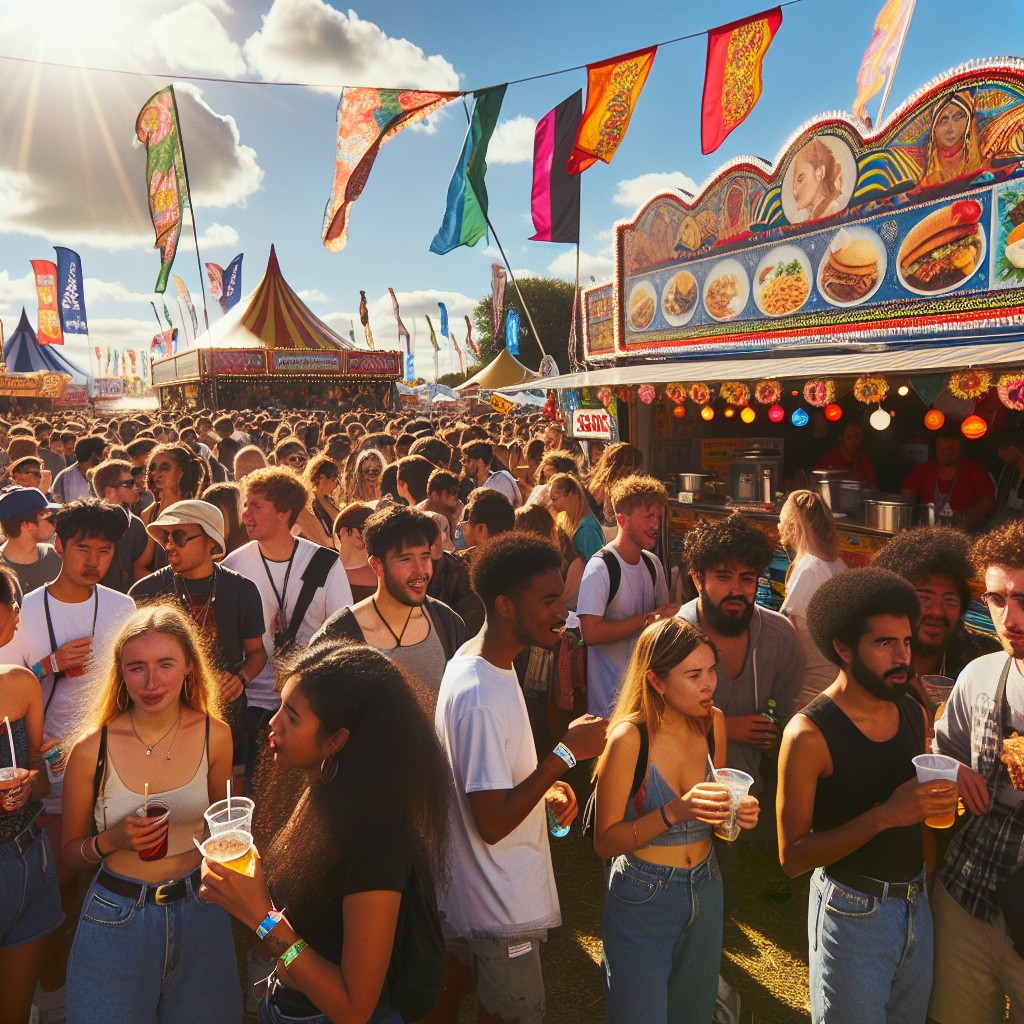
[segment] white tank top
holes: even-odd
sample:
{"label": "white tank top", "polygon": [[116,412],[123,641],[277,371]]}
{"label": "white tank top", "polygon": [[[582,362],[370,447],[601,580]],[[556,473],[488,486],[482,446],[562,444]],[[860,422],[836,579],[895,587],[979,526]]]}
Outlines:
{"label": "white tank top", "polygon": [[[208,766],[209,718],[206,724],[206,738],[199,764],[191,780],[182,786],[166,792],[150,792],[150,801],[158,800],[170,808],[167,857],[176,856],[193,850],[193,837],[201,835],[204,828],[204,813],[210,805],[208,790]],[[94,815],[97,831],[102,831],[137,811],[143,802],[143,794],[129,790],[122,781],[111,758],[108,746],[106,773],[94,809]]]}

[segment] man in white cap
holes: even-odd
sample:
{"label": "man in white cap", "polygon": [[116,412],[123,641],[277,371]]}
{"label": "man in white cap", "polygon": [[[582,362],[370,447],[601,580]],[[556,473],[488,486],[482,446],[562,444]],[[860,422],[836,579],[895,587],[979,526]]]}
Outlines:
{"label": "man in white cap", "polygon": [[61,567],[61,559],[50,542],[54,535],[53,516],[61,506],[49,502],[39,488],[18,486],[0,494],[0,526],[7,541],[0,550],[0,561],[16,573],[23,595],[56,579]]}
{"label": "man in white cap", "polygon": [[225,553],[224,518],[219,508],[202,500],[182,500],[167,508],[146,528],[150,536],[165,550],[169,564],[135,583],[128,593],[140,605],[159,600],[177,602],[194,622],[207,645],[224,705],[225,717],[232,729],[237,793],[242,791],[246,749],[246,685],[262,671],[268,659],[262,640],[265,627],[262,601],[255,582],[214,561]]}

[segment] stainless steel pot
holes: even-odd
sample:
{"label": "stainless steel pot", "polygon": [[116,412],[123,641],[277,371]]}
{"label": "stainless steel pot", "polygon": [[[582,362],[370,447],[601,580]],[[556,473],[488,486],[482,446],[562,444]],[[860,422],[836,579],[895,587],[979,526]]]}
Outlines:
{"label": "stainless steel pot", "polygon": [[868,528],[890,533],[896,533],[902,530],[911,528],[914,505],[903,502],[870,499],[863,502],[864,524]]}
{"label": "stainless steel pot", "polygon": [[840,470],[813,470],[812,473],[822,498],[831,511],[836,512],[840,511],[842,507],[842,500],[841,489],[845,474]]}
{"label": "stainless steel pot", "polygon": [[678,486],[679,490],[697,493],[701,491],[703,487],[703,482],[708,478],[709,474],[703,473],[678,473]]}

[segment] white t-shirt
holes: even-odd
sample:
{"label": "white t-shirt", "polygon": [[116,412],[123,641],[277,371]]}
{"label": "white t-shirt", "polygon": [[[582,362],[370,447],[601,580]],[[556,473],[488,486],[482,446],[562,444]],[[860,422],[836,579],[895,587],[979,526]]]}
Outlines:
{"label": "white t-shirt", "polygon": [[[82,676],[62,676],[55,686],[53,673],[41,679],[42,697],[45,709],[44,739],[62,739],[67,744],[106,676],[114,642],[123,624],[135,608],[133,599],[117,591],[98,585],[92,597],[83,602],[69,603],[56,600],[41,587],[29,593],[22,603],[20,624],[13,640],[0,649],[0,664],[18,664],[30,668],[55,650],[49,635],[44,604],[45,594],[57,647],[84,636],[93,636],[93,655]],[[44,803],[47,813],[61,814],[62,777],[51,783],[50,792]],[[92,626],[95,611],[95,632]]]}
{"label": "white t-shirt", "polygon": [[499,470],[490,474],[481,486],[485,488],[494,489],[508,498],[514,508],[519,506],[522,502],[522,498],[519,486],[512,475],[507,470]]}
{"label": "white t-shirt", "polygon": [[487,845],[478,833],[466,793],[513,789],[536,770],[538,762],[525,702],[514,670],[498,668],[480,656],[464,654],[464,646],[449,663],[443,677],[436,706],[435,725],[450,765],[454,795],[450,808],[451,836],[450,851],[452,884],[438,896],[442,915],[460,937],[515,935],[557,926],[561,920],[547,834],[545,806],[542,800],[512,832],[495,845]]}
{"label": "white t-shirt", "polygon": [[[275,621],[279,613],[278,595],[284,598],[285,608],[283,619],[287,622],[295,607],[302,585],[302,575],[319,546],[304,539],[298,539],[289,574],[287,561],[279,562],[263,559],[257,542],[252,541],[229,554],[221,564],[251,579],[256,585],[261,595],[266,628],[262,639],[269,660],[261,671],[246,687],[248,705],[275,711],[280,704],[280,697],[276,691],[272,665],[274,646]],[[325,585],[316,591],[296,634],[296,646],[300,649],[308,644],[312,636],[335,611],[352,604],[352,592],[340,560],[331,569]],[[288,574],[287,592],[285,591],[285,575]]]}
{"label": "white t-shirt", "polygon": [[[611,551],[619,562],[621,574],[618,590],[609,604],[610,581],[607,567],[599,552],[589,559],[581,581],[576,611],[579,616],[595,615],[611,622],[621,621],[637,614],[646,614],[669,600],[668,589],[660,559],[648,552],[634,565],[625,562],[613,546],[601,549]],[[639,634],[639,629],[636,634],[614,642],[587,647],[588,713],[608,718],[614,707],[620,680]],[[653,582],[647,560],[655,563],[656,574]]]}

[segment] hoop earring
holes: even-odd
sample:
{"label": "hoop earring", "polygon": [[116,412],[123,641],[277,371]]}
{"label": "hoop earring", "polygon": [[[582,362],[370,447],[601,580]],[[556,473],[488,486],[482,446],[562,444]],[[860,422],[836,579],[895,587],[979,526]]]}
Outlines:
{"label": "hoop earring", "polygon": [[338,764],[335,755],[329,755],[322,760],[320,768],[321,780],[323,784],[327,784],[333,781],[337,774],[338,770]]}
{"label": "hoop earring", "polygon": [[[126,684],[122,679],[117,692],[116,701],[117,708],[121,713],[127,710],[130,702]],[[122,692],[124,697],[124,702],[122,706]]]}
{"label": "hoop earring", "polygon": [[187,675],[185,678],[183,688],[183,695],[186,703],[191,705],[194,689],[194,687],[191,687],[192,679],[192,675]]}

